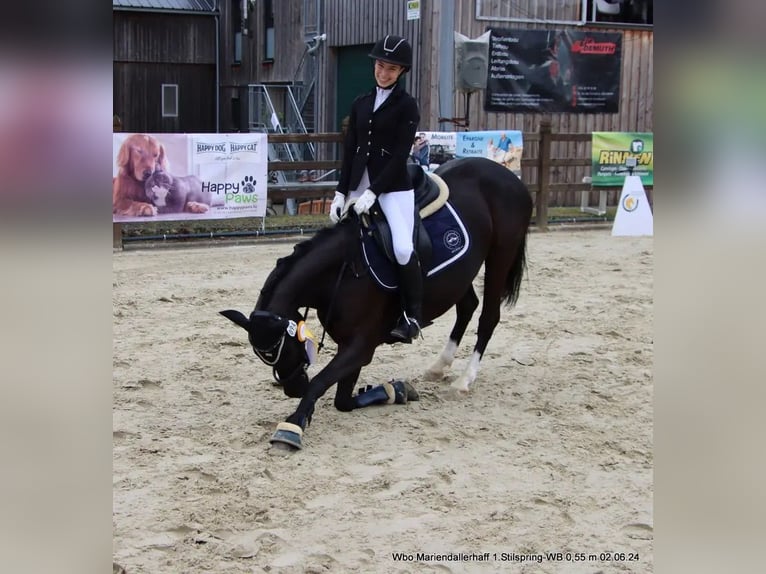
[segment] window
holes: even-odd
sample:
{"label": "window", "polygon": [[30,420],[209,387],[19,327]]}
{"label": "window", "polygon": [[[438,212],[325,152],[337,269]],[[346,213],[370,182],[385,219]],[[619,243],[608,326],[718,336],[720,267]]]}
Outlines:
{"label": "window", "polygon": [[161,89],[162,89],[161,96],[162,117],[178,117],[178,84],[162,84]]}
{"label": "window", "polygon": [[499,2],[487,0],[476,0],[476,19],[507,22],[521,22],[572,25],[595,23],[613,24],[616,28],[622,25],[653,26],[653,0],[555,0],[511,0]]}
{"label": "window", "polygon": [[649,25],[653,25],[653,0],[589,0],[588,5],[589,11],[588,16],[588,20],[593,22],[602,23]]}
{"label": "window", "polygon": [[241,64],[242,56],[242,32],[235,32],[234,37],[234,51],[233,64]]}
{"label": "window", "polygon": [[242,56],[243,29],[244,25],[244,21],[242,11],[242,0],[231,0],[231,28],[234,34],[233,41],[233,57],[232,64],[241,64]]}
{"label": "window", "polygon": [[264,37],[265,41],[264,50],[264,60],[271,61],[274,59],[275,53],[275,37],[274,20],[272,0],[264,0],[263,4],[264,8]]}

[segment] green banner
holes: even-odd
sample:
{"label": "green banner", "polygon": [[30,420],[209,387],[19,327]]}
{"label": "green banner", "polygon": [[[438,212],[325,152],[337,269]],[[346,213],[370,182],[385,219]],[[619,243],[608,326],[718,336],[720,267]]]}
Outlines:
{"label": "green banner", "polygon": [[653,186],[653,133],[627,132],[592,132],[592,186],[622,186],[626,175],[630,175],[630,165],[635,158],[635,165],[632,169],[632,174],[640,176],[643,185]]}

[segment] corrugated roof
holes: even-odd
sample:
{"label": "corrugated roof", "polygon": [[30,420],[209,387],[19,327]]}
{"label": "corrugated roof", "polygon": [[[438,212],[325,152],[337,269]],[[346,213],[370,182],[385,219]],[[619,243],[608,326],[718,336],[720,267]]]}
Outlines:
{"label": "corrugated roof", "polygon": [[129,8],[138,10],[142,9],[151,10],[173,10],[185,12],[211,12],[215,10],[216,6],[216,0],[113,0],[113,8]]}

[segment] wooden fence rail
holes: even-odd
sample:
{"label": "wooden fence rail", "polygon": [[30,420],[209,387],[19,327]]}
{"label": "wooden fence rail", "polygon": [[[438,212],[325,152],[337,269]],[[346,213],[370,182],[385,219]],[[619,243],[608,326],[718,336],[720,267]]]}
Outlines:
{"label": "wooden fence rail", "polygon": [[268,172],[283,171],[300,171],[304,172],[321,171],[335,172],[335,177],[326,180],[283,183],[269,183],[267,195],[273,203],[283,203],[286,199],[307,200],[322,200],[333,197],[337,184],[337,175],[341,165],[341,153],[340,146],[343,140],[343,133],[285,134],[268,134],[269,143],[302,143],[333,144],[324,146],[332,149],[323,151],[335,159],[312,161],[268,161]]}
{"label": "wooden fence rail", "polygon": [[[523,178],[535,200],[535,223],[540,230],[548,230],[548,207],[552,200],[560,194],[570,194],[574,192],[593,192],[592,184],[581,181],[567,181],[567,169],[579,169],[581,173],[589,173],[592,160],[590,153],[591,133],[552,133],[550,120],[542,120],[537,132],[523,132],[524,154],[521,161]],[[314,161],[268,161],[268,172],[326,172],[319,180],[301,179],[284,183],[268,183],[267,194],[270,202],[279,204],[288,199],[303,200],[324,200],[332,198],[337,184],[337,174],[340,169],[341,144],[343,140],[343,133],[327,133],[291,134],[268,134],[268,143],[315,143],[319,149],[319,157],[333,157]],[[554,143],[587,144],[576,146],[579,157],[552,157]],[[121,224],[114,224],[113,245],[118,248],[122,243]],[[615,197],[619,197],[619,188],[606,188]],[[651,187],[646,192],[651,203]],[[617,203],[614,199],[609,203]]]}

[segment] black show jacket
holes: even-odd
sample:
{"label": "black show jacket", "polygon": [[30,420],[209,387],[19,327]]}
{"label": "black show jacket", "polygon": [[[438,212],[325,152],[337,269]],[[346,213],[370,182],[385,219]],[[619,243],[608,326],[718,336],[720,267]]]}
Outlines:
{"label": "black show jacket", "polygon": [[370,180],[370,189],[377,195],[391,191],[399,191],[412,189],[412,183],[406,169],[406,165],[420,117],[417,101],[397,83],[391,93],[379,108],[373,112],[376,95],[376,89],[355,99],[351,108],[348,129],[343,146],[343,158],[337,191],[347,195],[349,191],[357,189],[366,166]]}

